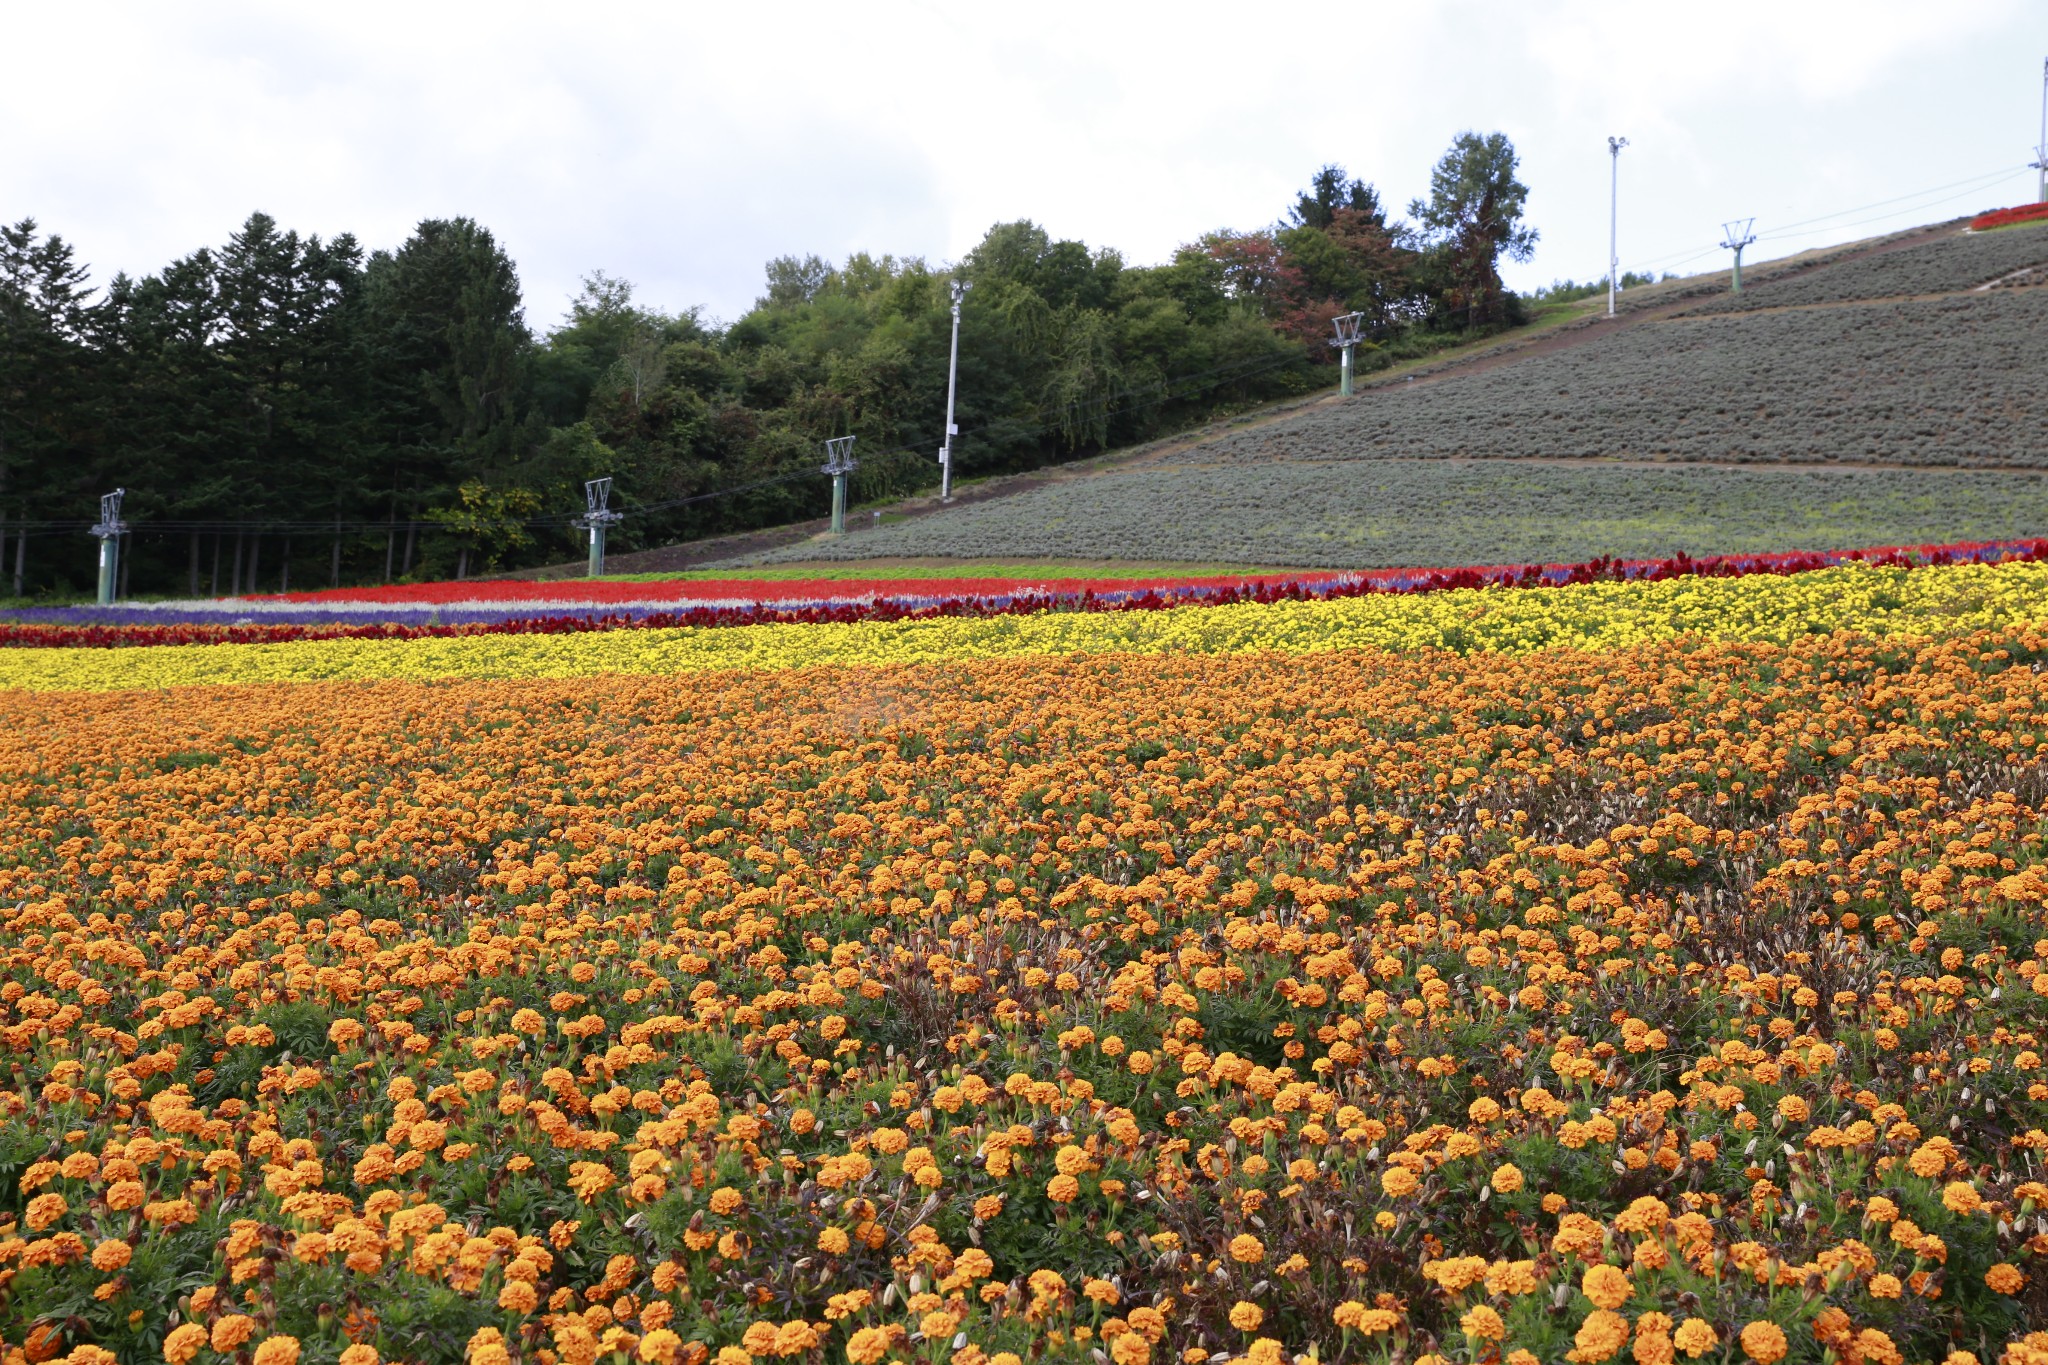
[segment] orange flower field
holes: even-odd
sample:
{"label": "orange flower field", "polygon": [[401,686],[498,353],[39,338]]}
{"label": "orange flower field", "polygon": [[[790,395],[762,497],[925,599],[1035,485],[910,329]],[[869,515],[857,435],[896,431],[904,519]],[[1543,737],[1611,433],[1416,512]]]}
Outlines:
{"label": "orange flower field", "polygon": [[2020,621],[1941,632],[1648,639],[1608,649],[1117,652],[533,678],[404,678],[0,692],[0,1360],[243,1365],[415,1362],[1215,1365],[1805,1362],[2048,1365],[2048,634]]}

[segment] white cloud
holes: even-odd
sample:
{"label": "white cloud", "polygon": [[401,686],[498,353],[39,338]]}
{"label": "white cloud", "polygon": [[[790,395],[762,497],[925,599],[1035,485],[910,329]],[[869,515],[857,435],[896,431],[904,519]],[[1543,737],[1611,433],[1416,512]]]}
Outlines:
{"label": "white cloud", "polygon": [[[52,6],[15,20],[14,51],[71,54],[66,60],[15,64],[0,94],[0,215],[35,217],[78,243],[99,274],[145,271],[224,236],[257,207],[296,228],[394,246],[420,217],[467,213],[494,229],[520,263],[536,323],[549,324],[591,268],[637,280],[646,301],[734,316],[759,292],[761,262],[783,252],[888,252],[956,259],[995,221],[1022,216],[1148,262],[1210,228],[1270,221],[1318,163],[1338,159],[1401,205],[1425,187],[1429,165],[1460,128],[1505,129],[1521,149],[1543,248],[1515,282],[1598,275],[1606,259],[1607,133],[1623,133],[1623,264],[1707,253],[1686,268],[1709,268],[1719,220],[1755,213],[1759,231],[2027,161],[2048,26],[2015,2],[1790,4],[1756,15],[1568,0],[1534,5],[1357,6],[1320,13],[1211,3],[1151,7],[1052,2],[1017,11],[927,3],[748,6],[435,5],[414,2],[315,13],[254,4]],[[1928,218],[2028,197],[2032,181],[2022,176],[1924,212]],[[1913,220],[1910,211],[1889,222],[1832,229],[1850,236]],[[1794,250],[1827,239],[1824,230],[1778,244]]]}

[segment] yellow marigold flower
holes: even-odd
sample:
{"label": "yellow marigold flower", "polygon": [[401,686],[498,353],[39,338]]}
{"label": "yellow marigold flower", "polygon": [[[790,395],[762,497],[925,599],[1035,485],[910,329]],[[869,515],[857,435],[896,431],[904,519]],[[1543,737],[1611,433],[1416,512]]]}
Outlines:
{"label": "yellow marigold flower", "polygon": [[1776,1324],[1758,1319],[1746,1325],[1739,1334],[1739,1342],[1746,1356],[1760,1365],[1773,1365],[1786,1354],[1788,1343],[1783,1332]]}
{"label": "yellow marigold flower", "polygon": [[1263,1243],[1256,1237],[1246,1232],[1233,1237],[1228,1246],[1229,1253],[1234,1260],[1244,1264],[1255,1264],[1264,1260],[1265,1250]]}
{"label": "yellow marigold flower", "polygon": [[1524,1177],[1519,1168],[1510,1163],[1503,1163],[1492,1173],[1490,1184],[1496,1193],[1507,1195],[1520,1191],[1524,1185]]}
{"label": "yellow marigold flower", "polygon": [[1381,1175],[1382,1190],[1390,1197],[1401,1198],[1413,1193],[1418,1187],[1420,1182],[1415,1173],[1404,1166],[1397,1166],[1386,1169]]}
{"label": "yellow marigold flower", "polygon": [[519,1314],[529,1314],[538,1307],[538,1292],[533,1284],[520,1280],[511,1280],[506,1283],[498,1295],[497,1303],[500,1308]]}
{"label": "yellow marigold flower", "polygon": [[1248,1301],[1238,1300],[1230,1310],[1228,1317],[1231,1325],[1241,1331],[1248,1332],[1255,1331],[1264,1320],[1264,1310],[1258,1305]]}

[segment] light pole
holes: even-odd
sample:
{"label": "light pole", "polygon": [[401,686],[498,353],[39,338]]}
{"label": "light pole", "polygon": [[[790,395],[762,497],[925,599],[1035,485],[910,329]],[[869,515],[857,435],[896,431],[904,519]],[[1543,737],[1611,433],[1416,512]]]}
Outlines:
{"label": "light pole", "polygon": [[1332,319],[1337,338],[1329,345],[1340,348],[1341,358],[1340,396],[1349,397],[1353,394],[1354,349],[1360,341],[1364,316],[1363,312],[1352,312]]}
{"label": "light pole", "polygon": [[821,471],[833,478],[833,495],[831,521],[831,530],[834,535],[844,534],[847,482],[848,476],[858,466],[851,453],[856,437],[850,435],[825,441],[826,462]]}
{"label": "light pole", "polygon": [[2035,166],[2039,173],[2038,202],[2048,203],[2048,60],[2044,60],[2042,114],[2040,139],[2037,144]]}
{"label": "light pole", "polygon": [[955,419],[955,401],[957,386],[957,371],[962,299],[972,284],[955,279],[951,285],[952,334],[944,437],[939,455],[942,472],[941,502],[946,504],[951,502],[952,464],[952,442],[958,431]]}
{"label": "light pole", "polygon": [[1734,254],[1731,292],[1739,295],[1741,291],[1741,261],[1743,248],[1757,240],[1750,231],[1753,219],[1724,223],[1724,249],[1731,249]]}
{"label": "light pole", "polygon": [[623,519],[623,514],[609,509],[608,502],[613,480],[610,476],[585,482],[587,514],[574,523],[587,529],[589,536],[589,548],[587,576],[591,578],[601,577],[604,572],[606,545],[606,533],[608,526]]}
{"label": "light pole", "polygon": [[1610,136],[1608,140],[1611,159],[1610,266],[1610,282],[1607,314],[1610,318],[1616,316],[1616,297],[1618,290],[1618,160],[1620,151],[1629,145],[1627,138]]}
{"label": "light pole", "polygon": [[120,516],[126,489],[117,489],[101,498],[100,521],[88,531],[100,541],[97,588],[97,604],[105,607],[113,603],[118,579],[119,541],[129,528]]}

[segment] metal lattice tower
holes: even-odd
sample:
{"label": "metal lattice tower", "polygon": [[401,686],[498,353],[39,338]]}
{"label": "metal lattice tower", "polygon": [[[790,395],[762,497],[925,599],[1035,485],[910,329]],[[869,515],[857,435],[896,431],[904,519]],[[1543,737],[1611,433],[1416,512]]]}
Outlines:
{"label": "metal lattice tower", "polygon": [[1333,318],[1333,324],[1337,338],[1328,344],[1341,350],[1340,396],[1349,397],[1353,394],[1354,350],[1362,338],[1365,313],[1352,312]]}
{"label": "metal lattice tower", "polygon": [[847,485],[848,478],[858,465],[851,452],[856,438],[850,435],[825,441],[826,462],[820,471],[833,478],[833,496],[831,522],[831,530],[834,535],[844,534]]}
{"label": "metal lattice tower", "polygon": [[1721,246],[1734,252],[1732,278],[1732,293],[1739,294],[1742,289],[1741,264],[1743,249],[1757,240],[1751,229],[1754,218],[1724,223],[1724,240]]}
{"label": "metal lattice tower", "polygon": [[125,489],[118,488],[100,499],[100,521],[89,529],[89,533],[100,540],[97,592],[97,603],[105,607],[113,602],[117,584],[121,538],[130,530],[121,515]]}
{"label": "metal lattice tower", "polygon": [[625,519],[623,513],[610,509],[609,502],[613,481],[610,476],[585,482],[586,513],[572,524],[586,529],[589,535],[589,552],[587,576],[594,578],[604,573],[607,528]]}
{"label": "metal lattice tower", "polygon": [[1610,280],[1607,315],[1611,317],[1616,316],[1616,299],[1618,287],[1618,163],[1620,151],[1629,145],[1628,138],[1609,136],[1608,141],[1612,165],[1611,176],[1610,242]]}

